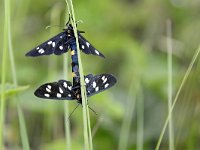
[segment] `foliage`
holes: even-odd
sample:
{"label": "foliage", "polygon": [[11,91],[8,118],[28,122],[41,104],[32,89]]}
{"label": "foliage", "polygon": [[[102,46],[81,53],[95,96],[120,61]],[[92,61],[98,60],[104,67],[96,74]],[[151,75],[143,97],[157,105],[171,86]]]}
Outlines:
{"label": "foliage", "polygon": [[[85,30],[84,36],[107,57],[103,59],[80,53],[85,74],[92,73],[96,74],[103,73],[112,73],[117,77],[118,81],[115,87],[88,99],[89,106],[93,108],[99,114],[97,116],[90,112],[90,117],[93,140],[93,146],[95,150],[108,149],[117,149],[119,146],[121,135],[126,136],[127,148],[131,150],[142,148],[138,146],[138,134],[142,132],[138,132],[138,121],[143,117],[143,149],[155,149],[159,137],[168,114],[167,93],[167,47],[166,22],[169,18],[172,23],[173,73],[172,77],[173,81],[173,99],[176,94],[192,58],[199,44],[200,35],[198,31],[200,22],[198,18],[200,17],[199,10],[200,3],[194,0],[190,1],[183,1],[173,0],[163,1],[155,0],[151,1],[125,0],[123,1],[105,0],[97,1],[88,0],[84,1],[73,1],[76,18],[76,20],[83,20],[83,23],[78,23],[78,30]],[[67,18],[67,7],[65,1],[61,1],[20,0],[20,1],[10,1],[10,10],[13,51],[15,59],[17,82],[22,86],[11,88],[6,88],[6,93],[14,93],[13,97],[5,95],[6,101],[6,117],[4,141],[7,149],[21,149],[21,142],[17,116],[17,103],[14,101],[16,93],[20,99],[20,105],[24,116],[28,138],[31,149],[65,149],[65,143],[64,116],[64,102],[38,99],[33,94],[34,90],[43,83],[55,81],[63,78],[63,56],[54,56],[32,58],[28,58],[24,56],[27,51],[64,29],[52,26],[49,30],[44,28],[49,25],[64,25]],[[199,149],[198,139],[200,106],[199,99],[199,62],[195,62],[194,66],[189,75],[178,98],[172,114],[174,127],[175,145],[175,149]],[[82,149],[84,144],[83,133],[82,107],[79,107],[70,119],[71,133],[71,149]],[[129,117],[130,129],[128,134],[122,134],[121,128],[124,123],[128,110],[132,113]],[[0,23],[0,43],[1,47],[0,56],[0,65],[3,58],[4,24]],[[11,63],[6,60],[6,84],[12,83]],[[169,144],[168,133],[166,130],[162,141],[160,149],[168,149]],[[4,20],[4,2],[0,0],[0,20]],[[76,102],[68,101],[69,111],[70,113],[75,106]],[[136,104],[127,110],[130,102],[134,100]],[[71,80],[70,70],[68,70],[67,77]],[[70,59],[70,55],[66,54],[64,57]],[[0,77],[2,78],[4,72],[0,71]],[[140,107],[145,111],[138,111]],[[68,60],[68,68],[70,68],[70,63]],[[142,99],[144,101],[138,104]],[[29,87],[23,85],[29,85]]]}

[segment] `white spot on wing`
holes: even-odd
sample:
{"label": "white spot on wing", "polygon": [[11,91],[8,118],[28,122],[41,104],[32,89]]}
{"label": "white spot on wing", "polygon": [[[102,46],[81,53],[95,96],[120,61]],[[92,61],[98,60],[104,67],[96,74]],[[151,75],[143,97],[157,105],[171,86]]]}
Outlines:
{"label": "white spot on wing", "polygon": [[104,84],[107,80],[107,79],[106,77],[103,81]]}
{"label": "white spot on wing", "polygon": [[50,97],[50,95],[48,94],[44,94],[45,97]]}
{"label": "white spot on wing", "polygon": [[52,91],[48,88],[46,88],[46,91],[50,93]]}
{"label": "white spot on wing", "polygon": [[103,77],[100,79],[104,80],[105,78],[105,76],[101,76]]}
{"label": "white spot on wing", "polygon": [[59,46],[59,49],[62,50],[63,50],[63,46]]}
{"label": "white spot on wing", "polygon": [[63,85],[66,89],[67,87],[67,82],[63,82]]}
{"label": "white spot on wing", "polygon": [[61,98],[61,94],[59,93],[58,92],[56,96],[59,98]]}
{"label": "white spot on wing", "polygon": [[59,86],[59,92],[62,93],[63,93],[63,91]]}
{"label": "white spot on wing", "polygon": [[94,83],[92,84],[94,89],[96,86],[96,82],[92,82]]}
{"label": "white spot on wing", "polygon": [[89,79],[87,78],[85,78],[85,83],[88,84],[89,83]]}
{"label": "white spot on wing", "polygon": [[55,47],[55,42],[53,42],[52,45],[52,47]]}
{"label": "white spot on wing", "polygon": [[41,54],[45,53],[44,52],[44,49],[39,49],[38,53],[39,52]]}
{"label": "white spot on wing", "polygon": [[99,51],[95,50],[95,52],[98,56],[100,54]]}
{"label": "white spot on wing", "polygon": [[71,90],[72,88],[72,86],[68,86],[68,89]]}
{"label": "white spot on wing", "polygon": [[49,40],[48,45],[52,44],[52,41],[50,41]]}
{"label": "white spot on wing", "polygon": [[50,89],[51,89],[51,85],[47,85],[47,88]]}
{"label": "white spot on wing", "polygon": [[68,97],[71,97],[71,94],[68,94]]}
{"label": "white spot on wing", "polygon": [[85,47],[84,45],[81,46],[83,50]]}
{"label": "white spot on wing", "polygon": [[39,47],[35,48],[38,50],[39,50]]}
{"label": "white spot on wing", "polygon": [[96,93],[99,89],[99,87],[96,87],[95,89]]}
{"label": "white spot on wing", "polygon": [[104,88],[106,88],[110,85],[108,84],[109,83],[105,84]]}
{"label": "white spot on wing", "polygon": [[87,47],[89,48],[90,44],[89,42],[86,42]]}

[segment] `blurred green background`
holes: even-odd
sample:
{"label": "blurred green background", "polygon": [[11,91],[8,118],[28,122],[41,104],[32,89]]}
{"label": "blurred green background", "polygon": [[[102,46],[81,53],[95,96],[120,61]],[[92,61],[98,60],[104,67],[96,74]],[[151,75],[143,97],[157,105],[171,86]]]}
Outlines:
{"label": "blurred green background", "polygon": [[[173,97],[174,97],[193,56],[199,44],[200,34],[199,30],[200,24],[200,1],[194,0],[189,1],[185,0],[113,0],[86,0],[82,1],[74,0],[73,2],[77,21],[82,19],[83,23],[78,23],[78,29],[85,31],[84,36],[99,50],[106,56],[106,60],[101,58],[81,53],[84,71],[85,74],[94,73],[92,74],[111,73],[117,77],[118,83],[112,88],[104,92],[89,98],[89,106],[93,108],[98,114],[97,116],[91,112],[91,125],[93,137],[93,145],[95,150],[116,150],[155,149],[155,147],[168,114],[168,78],[167,55],[167,20],[171,22],[172,31],[173,63]],[[15,1],[11,1],[11,29],[13,48],[16,66],[17,78],[19,85],[29,85],[30,88],[19,93],[19,97],[18,102],[14,101],[13,95],[7,93],[6,104],[4,134],[5,149],[17,150],[21,150],[21,143],[16,104],[20,103],[25,118],[26,128],[31,149],[38,150],[49,150],[66,149],[64,123],[64,102],[39,99],[33,95],[34,90],[43,83],[55,81],[63,78],[63,58],[68,60],[68,75],[65,79],[71,80],[70,56],[68,53],[64,55],[32,58],[25,57],[25,53],[56,34],[61,32],[68,18],[65,0],[60,1],[56,0],[19,0]],[[200,130],[199,126],[200,120],[199,88],[200,90],[199,67],[199,63],[197,61],[179,97],[173,112],[174,144],[174,149],[200,149]],[[75,150],[83,149],[83,130],[82,107],[79,107],[75,112],[70,119],[72,149]],[[3,46],[4,16],[4,2],[0,0],[0,43],[1,47],[0,56],[2,56]],[[6,84],[12,86],[12,76],[9,58],[6,64]],[[169,149],[169,143],[168,130],[166,130],[160,149]],[[69,101],[70,113],[76,105],[76,102]],[[49,25],[59,25],[63,27],[53,27],[46,29],[44,28]]]}

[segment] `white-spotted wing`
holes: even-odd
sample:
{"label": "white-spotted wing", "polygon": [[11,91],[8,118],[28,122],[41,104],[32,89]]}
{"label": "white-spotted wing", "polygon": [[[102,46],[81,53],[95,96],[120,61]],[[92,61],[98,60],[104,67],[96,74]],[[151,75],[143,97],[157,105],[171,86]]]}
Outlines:
{"label": "white-spotted wing", "polygon": [[[104,74],[93,76],[91,75],[92,74],[88,75],[88,81],[87,78],[85,78],[86,88],[87,94],[87,96],[91,96],[98,93],[103,91],[115,85],[117,81],[115,77],[113,75],[109,74]],[[87,83],[86,81],[87,80]]]}
{"label": "white-spotted wing", "polygon": [[[80,91],[80,85],[77,86],[77,85],[72,86],[72,83],[68,81],[62,80],[57,81],[59,82],[55,82],[47,83],[42,85],[36,90],[34,94],[38,97],[47,99],[64,100],[73,100],[77,99],[77,95],[81,94]],[[91,74],[89,74],[84,77],[85,78],[87,97],[91,96],[103,91],[113,86],[114,86],[117,81],[115,77],[113,75],[109,74],[103,74],[94,76]]]}
{"label": "white-spotted wing", "polygon": [[49,55],[54,53],[56,55],[60,55],[68,51],[69,45],[68,39],[66,33],[64,32],[62,32],[52,38],[41,44],[33,49],[27,53],[26,52],[26,56],[37,57],[35,56]]}
{"label": "white-spotted wing", "polygon": [[80,33],[78,33],[79,45],[81,50],[86,54],[90,54],[99,56],[105,58],[105,56],[91,45]]}
{"label": "white-spotted wing", "polygon": [[34,94],[35,94],[35,96],[42,98],[50,99],[63,100],[74,100],[76,98],[74,93],[72,89],[72,85],[71,82],[63,80],[59,80],[58,82],[47,83],[42,85],[36,90]]}

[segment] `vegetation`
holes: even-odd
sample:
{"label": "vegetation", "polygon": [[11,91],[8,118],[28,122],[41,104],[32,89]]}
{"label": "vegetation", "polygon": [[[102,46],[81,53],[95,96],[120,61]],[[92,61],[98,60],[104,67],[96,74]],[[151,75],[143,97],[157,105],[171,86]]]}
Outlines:
{"label": "vegetation", "polygon": [[[0,43],[1,47],[0,56],[0,76],[1,80],[0,91],[0,149],[40,149],[44,150],[65,149],[77,150],[81,149],[108,150],[116,149],[120,150],[165,149],[199,149],[199,117],[200,112],[199,93],[200,74],[199,55],[199,43],[200,36],[198,32],[200,21],[199,7],[200,3],[196,1],[180,1],[176,0],[162,1],[157,0],[151,1],[126,0],[122,1],[107,0],[95,1],[90,0],[84,1],[72,1],[76,21],[81,20],[77,28],[86,32],[84,36],[99,50],[105,55],[106,59],[80,53],[84,74],[90,74],[111,73],[117,77],[118,82],[114,87],[104,92],[89,98],[87,103],[98,113],[97,117],[93,112],[87,110],[87,106],[79,107],[68,120],[69,113],[78,105],[75,101],[58,101],[39,99],[33,95],[34,90],[43,83],[64,79],[71,80],[70,57],[68,53],[64,55],[33,58],[28,58],[24,56],[26,52],[62,30],[68,18],[68,8],[65,0],[61,1],[20,0],[16,1],[5,0],[0,2],[0,22]],[[89,128],[84,125],[83,121],[88,124]],[[87,117],[83,118],[84,110]],[[54,27],[55,24],[63,27]],[[46,29],[46,25],[51,27]],[[85,133],[87,127],[88,133]]]}

